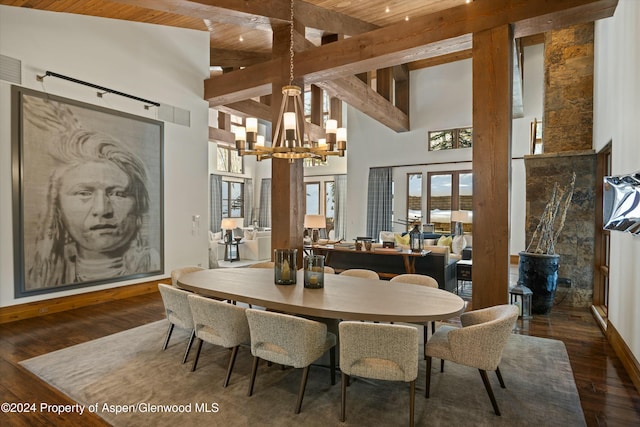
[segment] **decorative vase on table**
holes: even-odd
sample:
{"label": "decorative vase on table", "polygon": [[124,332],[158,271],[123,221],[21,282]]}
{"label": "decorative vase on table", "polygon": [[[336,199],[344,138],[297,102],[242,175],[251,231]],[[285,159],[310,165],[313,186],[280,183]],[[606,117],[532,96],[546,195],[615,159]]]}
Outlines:
{"label": "decorative vase on table", "polygon": [[557,286],[559,262],[560,255],[539,254],[526,252],[519,252],[519,272],[518,285],[525,286],[533,292],[531,310],[533,314],[549,314],[553,306]]}

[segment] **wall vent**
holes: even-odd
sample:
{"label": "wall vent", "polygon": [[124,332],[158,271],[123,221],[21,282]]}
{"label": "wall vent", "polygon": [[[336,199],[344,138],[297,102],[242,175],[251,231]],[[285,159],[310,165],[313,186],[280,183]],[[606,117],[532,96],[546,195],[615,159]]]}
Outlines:
{"label": "wall vent", "polygon": [[17,84],[21,84],[21,61],[17,59],[9,57],[4,55],[0,55],[0,80],[4,80],[13,83]]}

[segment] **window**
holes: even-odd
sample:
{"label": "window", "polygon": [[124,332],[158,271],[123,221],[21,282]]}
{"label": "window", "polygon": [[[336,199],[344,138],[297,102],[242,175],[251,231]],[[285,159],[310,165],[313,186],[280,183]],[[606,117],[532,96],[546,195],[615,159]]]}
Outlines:
{"label": "window", "polygon": [[433,131],[429,132],[428,136],[429,140],[429,150],[432,151],[445,150],[461,148],[468,148],[472,147],[472,130],[471,126],[466,128],[459,128],[447,130]]}
{"label": "window", "polygon": [[[436,172],[428,174],[428,195],[427,206],[428,222],[434,224],[435,231],[439,233],[451,233],[451,211],[458,210],[472,210],[473,193],[472,184],[473,174],[469,171],[448,171],[446,172]],[[464,232],[471,232],[472,224],[464,224]]]}
{"label": "window", "polygon": [[422,223],[422,173],[411,173],[407,175],[407,217],[408,225],[416,220]]}
{"label": "window", "polygon": [[222,181],[222,218],[239,218],[244,217],[244,184],[240,182],[228,181]]}
{"label": "window", "polygon": [[334,228],[335,208],[335,183],[332,181],[325,181],[325,216],[327,224],[327,233]]}
{"label": "window", "polygon": [[237,152],[234,148],[225,145],[219,144],[217,146],[217,168],[219,171],[242,174],[243,172],[243,161],[242,156],[239,156]]}
{"label": "window", "polygon": [[305,183],[306,197],[306,214],[313,214],[317,215],[320,214],[320,182],[314,182],[312,183]]}

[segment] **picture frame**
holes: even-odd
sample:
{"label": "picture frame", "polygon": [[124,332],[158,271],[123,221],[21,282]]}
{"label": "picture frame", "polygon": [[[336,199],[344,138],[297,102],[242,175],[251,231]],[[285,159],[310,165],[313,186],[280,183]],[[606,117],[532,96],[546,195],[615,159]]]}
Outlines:
{"label": "picture frame", "polygon": [[12,85],[11,94],[12,128],[12,184],[15,298],[18,298],[164,274],[163,164],[164,122]]}

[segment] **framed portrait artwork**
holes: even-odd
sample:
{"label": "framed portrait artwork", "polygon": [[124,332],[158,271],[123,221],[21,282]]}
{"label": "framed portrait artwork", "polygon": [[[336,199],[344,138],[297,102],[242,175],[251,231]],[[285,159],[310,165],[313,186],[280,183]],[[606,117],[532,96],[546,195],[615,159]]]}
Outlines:
{"label": "framed portrait artwork", "polygon": [[21,297],[162,274],[164,261],[163,242],[163,122],[59,97],[17,86],[12,86],[12,160],[15,296]]}

